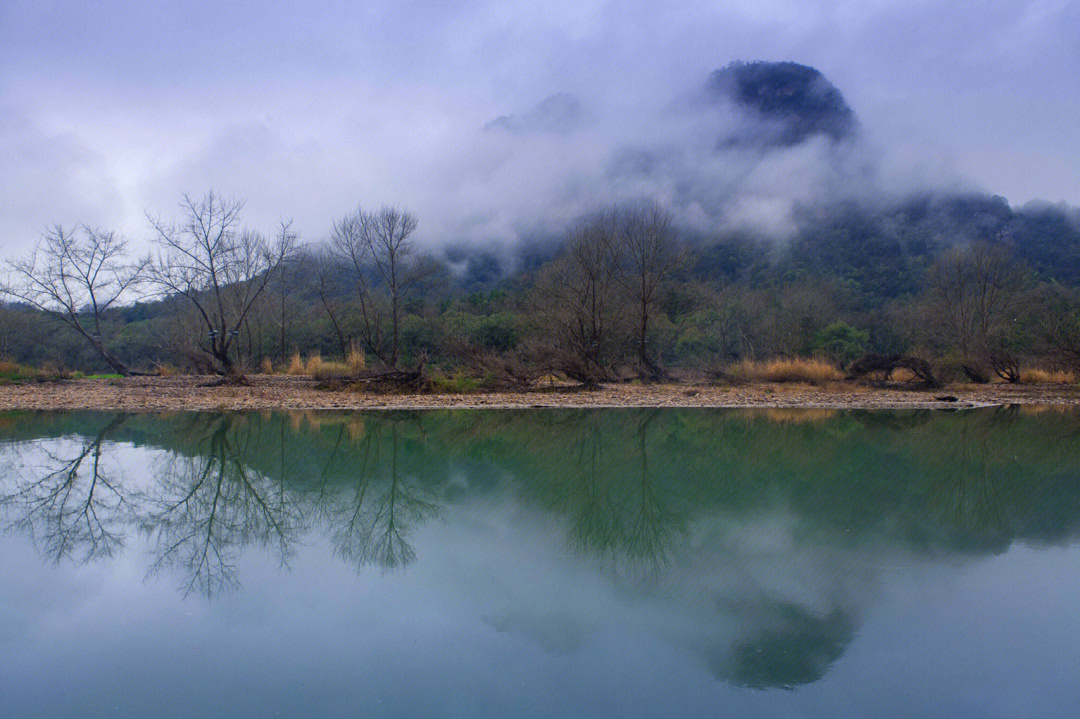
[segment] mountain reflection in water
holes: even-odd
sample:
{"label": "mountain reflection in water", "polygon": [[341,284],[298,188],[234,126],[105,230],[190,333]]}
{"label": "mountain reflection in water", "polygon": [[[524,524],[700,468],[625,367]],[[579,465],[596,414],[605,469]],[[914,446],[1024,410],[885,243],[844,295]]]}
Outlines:
{"label": "mountain reflection in water", "polygon": [[[325,542],[343,571],[407,573],[428,549],[417,539],[432,522],[459,526],[462,536],[475,529],[453,508],[508,502],[523,526],[555,526],[574,565],[602,577],[633,604],[658,614],[655,631],[694,656],[712,676],[739,686],[792,688],[819,680],[854,641],[882,568],[898,561],[944,562],[1005,552],[1014,542],[1065,545],[1075,541],[1080,527],[1080,439],[1074,410],[1026,410],[1014,407],[962,412],[635,410],[243,413],[144,415],[89,413],[0,413],[0,517],[7,528],[31,538],[43,557],[53,562],[95,563],[144,546],[147,581],[175,581],[181,593],[211,599],[242,588],[241,557],[251,549],[269,554],[286,569],[304,544]],[[529,612],[476,601],[484,622],[496,631],[519,632],[553,654],[576,652],[594,620],[576,610],[572,599],[552,593]],[[517,544],[483,535],[484,552],[512,556]]]}

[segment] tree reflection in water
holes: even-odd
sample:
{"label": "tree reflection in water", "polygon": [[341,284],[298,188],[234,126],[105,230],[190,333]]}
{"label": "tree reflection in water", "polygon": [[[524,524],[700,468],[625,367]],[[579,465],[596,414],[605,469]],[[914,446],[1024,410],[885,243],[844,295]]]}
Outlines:
{"label": "tree reflection in water", "polygon": [[540,440],[560,449],[556,454],[538,448],[538,454],[554,461],[553,465],[543,469],[525,490],[550,510],[568,516],[568,543],[581,554],[597,558],[621,570],[644,574],[661,572],[671,561],[674,545],[685,540],[686,522],[684,506],[686,487],[663,475],[656,476],[657,468],[650,464],[650,448],[663,431],[653,423],[660,410],[647,410],[633,417],[628,432],[614,434],[604,424],[602,415],[591,413],[572,415],[541,436]]}
{"label": "tree reflection in water", "polygon": [[[36,440],[9,444],[1,499],[10,527],[30,534],[46,556],[58,561],[66,557],[86,561],[113,554],[132,527],[148,537],[152,557],[148,577],[165,573],[182,577],[183,594],[194,592],[210,597],[240,587],[236,563],[245,549],[258,548],[271,552],[284,567],[289,561],[300,537],[318,527],[332,538],[336,554],[359,571],[370,565],[393,571],[407,566],[417,558],[409,536],[439,512],[436,498],[401,461],[404,425],[423,431],[416,417],[389,416],[367,419],[359,436],[351,436],[344,424],[315,482],[295,475],[308,469],[304,461],[293,467],[300,445],[279,416],[268,422],[256,415],[227,413],[212,415],[194,414],[175,420],[155,439],[172,448],[153,465],[151,482],[124,475],[109,456],[122,445],[109,443],[128,417],[121,414],[81,436],[73,447],[71,440]],[[266,442],[274,436],[277,440],[276,452]],[[319,457],[300,451],[300,460]],[[277,458],[276,468],[264,460]]]}
{"label": "tree reflection in water", "polygon": [[[855,637],[861,599],[851,586],[853,568],[872,567],[877,557],[902,553],[933,557],[1001,552],[1016,540],[1066,543],[1080,536],[1080,443],[1075,414],[1000,409],[965,413],[755,413],[659,410],[462,413],[231,413],[172,416],[17,415],[0,429],[0,501],[7,526],[30,535],[46,557],[88,562],[117,553],[133,528],[145,536],[151,554],[148,575],[180,576],[182,592],[211,596],[240,587],[239,560],[249,548],[268,552],[284,566],[292,559],[299,541],[312,534],[327,539],[335,556],[354,569],[404,570],[417,560],[418,532],[452,505],[505,496],[518,508],[557,518],[573,553],[595,562],[636,597],[664,595],[670,615],[687,618],[686,636],[679,638],[713,676],[742,686],[790,688],[820,679]],[[134,457],[150,466],[150,476],[120,470]],[[795,568],[813,582],[805,593],[790,576]]]}
{"label": "tree reflection in water", "polygon": [[139,526],[151,539],[155,559],[148,573],[153,575],[168,569],[184,577],[184,594],[194,591],[209,596],[240,586],[236,576],[236,560],[243,550],[253,546],[271,550],[284,566],[305,526],[300,498],[282,478],[274,480],[246,466],[243,459],[251,450],[253,427],[242,415],[224,414],[208,418],[193,416],[182,430],[190,443],[185,454],[172,453],[156,471],[157,480],[147,489],[140,507]]}
{"label": "tree reflection in water", "polygon": [[[336,554],[360,571],[363,567],[374,565],[389,570],[403,568],[416,560],[416,552],[407,539],[418,527],[438,513],[439,506],[435,498],[408,472],[401,469],[401,443],[402,419],[413,423],[416,429],[423,429],[416,416],[390,416],[380,421],[365,422],[365,430],[360,438],[359,460],[355,462],[344,461],[343,471],[346,479],[336,498],[328,504],[327,521]],[[389,448],[385,440],[389,434]]]}
{"label": "tree reflection in water", "polygon": [[[11,525],[30,534],[45,556],[57,562],[65,558],[75,558],[84,561],[111,556],[123,546],[127,505],[126,494],[118,469],[109,462],[106,441],[128,418],[121,414],[112,418],[96,431],[59,443],[46,440],[33,440],[18,446],[3,472],[14,485],[7,491],[0,491],[0,503],[12,516]],[[32,462],[19,462],[19,457],[32,458]]]}

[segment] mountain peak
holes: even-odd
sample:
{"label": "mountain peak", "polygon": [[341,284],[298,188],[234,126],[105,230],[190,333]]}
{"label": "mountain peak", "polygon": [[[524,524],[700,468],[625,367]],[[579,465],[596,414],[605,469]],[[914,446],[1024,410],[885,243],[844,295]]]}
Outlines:
{"label": "mountain peak", "polygon": [[721,141],[726,145],[767,145],[790,146],[798,144],[815,135],[822,135],[836,142],[852,138],[857,133],[858,123],[855,114],[847,104],[840,91],[816,68],[792,62],[737,61],[711,73],[706,88],[706,97],[713,102],[730,102],[754,121],[745,128]]}

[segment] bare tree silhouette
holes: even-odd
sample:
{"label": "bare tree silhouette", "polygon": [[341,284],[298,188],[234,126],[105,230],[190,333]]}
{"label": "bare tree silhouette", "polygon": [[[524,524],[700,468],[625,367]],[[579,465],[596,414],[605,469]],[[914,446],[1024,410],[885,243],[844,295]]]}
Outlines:
{"label": "bare tree silhouette", "polygon": [[125,376],[133,374],[128,365],[108,348],[103,335],[104,314],[113,307],[133,298],[133,292],[143,280],[149,260],[129,261],[126,241],[116,233],[81,225],[69,230],[57,224],[45,233],[41,240],[28,256],[8,262],[10,278],[0,285],[0,295],[6,294],[17,301],[28,304],[67,326],[84,338],[114,371]]}
{"label": "bare tree silhouette", "polygon": [[[419,487],[414,478],[400,468],[400,428],[397,422],[386,420],[373,426],[363,437],[362,460],[356,470],[356,481],[352,494],[341,505],[339,516],[344,520],[333,533],[336,554],[359,569],[373,564],[387,570],[400,569],[414,562],[417,554],[409,541],[409,535],[439,511],[437,503],[430,494]],[[384,432],[389,434],[389,457],[382,456]]]}
{"label": "bare tree silhouette", "polygon": [[147,279],[158,287],[162,294],[186,298],[195,309],[207,338],[199,340],[199,347],[217,363],[218,370],[230,381],[242,381],[243,372],[230,354],[242,327],[269,283],[297,252],[299,237],[288,222],[282,222],[274,241],[267,241],[260,233],[240,228],[240,215],[244,202],[225,199],[211,191],[199,201],[185,195],[181,204],[183,220],[175,225],[158,218],[150,218],[160,253],[157,261],[147,267]]}
{"label": "bare tree silhouette", "polygon": [[117,414],[96,433],[85,440],[72,452],[47,447],[53,442],[30,442],[19,449],[27,458],[36,455],[43,458],[45,474],[38,476],[21,475],[12,492],[0,496],[0,506],[7,506],[15,515],[13,526],[28,532],[40,546],[43,553],[55,562],[70,558],[85,562],[111,555],[123,546],[126,526],[133,520],[132,491],[107,463],[106,440],[127,420],[127,415]]}
{"label": "bare tree silhouette", "polygon": [[212,418],[209,427],[197,417],[192,424],[191,433],[204,432],[197,442],[197,453],[189,455],[173,453],[160,468],[159,476],[147,503],[148,510],[142,521],[142,528],[153,541],[155,560],[147,576],[159,573],[165,569],[180,570],[185,579],[182,589],[185,595],[194,592],[210,597],[240,587],[236,575],[236,561],[242,550],[251,546],[266,548],[274,553],[283,566],[287,564],[294,545],[304,526],[300,500],[281,484],[254,471],[243,462],[252,431],[238,415],[222,414]]}

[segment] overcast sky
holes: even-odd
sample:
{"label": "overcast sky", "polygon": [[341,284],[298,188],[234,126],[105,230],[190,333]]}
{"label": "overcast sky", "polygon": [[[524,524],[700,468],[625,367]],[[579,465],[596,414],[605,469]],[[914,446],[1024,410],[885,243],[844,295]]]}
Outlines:
{"label": "overcast sky", "polygon": [[[859,117],[876,160],[889,167],[887,184],[942,182],[1003,194],[1015,205],[1037,198],[1080,205],[1080,1],[750,0],[743,2],[446,2],[345,3],[113,2],[0,2],[0,254],[27,247],[49,223],[80,221],[119,229],[138,241],[147,236],[144,211],[172,216],[182,192],[200,194],[209,188],[247,199],[246,222],[267,229],[280,217],[292,217],[307,239],[323,238],[332,220],[359,205],[405,204],[419,214],[421,236],[434,244],[460,238],[484,242],[513,237],[531,222],[562,221],[616,190],[601,180],[617,146],[673,143],[686,127],[664,111],[702,86],[709,72],[737,59],[791,60],[814,66],[838,87]],[[483,129],[495,117],[522,114],[558,91],[578,96],[591,122],[573,133],[498,133]],[[812,151],[752,172],[753,207],[771,206],[770,192],[801,197],[791,177],[807,175]]]}

